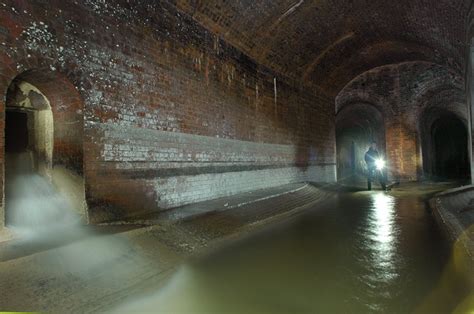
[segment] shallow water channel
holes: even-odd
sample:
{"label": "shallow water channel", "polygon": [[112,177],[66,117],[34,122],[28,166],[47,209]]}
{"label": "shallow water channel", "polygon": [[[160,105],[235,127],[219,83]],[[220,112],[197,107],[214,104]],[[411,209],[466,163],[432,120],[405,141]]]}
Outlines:
{"label": "shallow water channel", "polygon": [[453,312],[467,294],[461,276],[450,273],[450,250],[426,205],[427,194],[420,193],[393,194],[375,191],[371,192],[338,193],[326,201],[312,206],[309,210],[288,222],[247,237],[190,263],[182,268],[159,294],[137,301],[131,308],[160,310],[164,312],[243,313],[393,313],[429,312],[444,313]]}

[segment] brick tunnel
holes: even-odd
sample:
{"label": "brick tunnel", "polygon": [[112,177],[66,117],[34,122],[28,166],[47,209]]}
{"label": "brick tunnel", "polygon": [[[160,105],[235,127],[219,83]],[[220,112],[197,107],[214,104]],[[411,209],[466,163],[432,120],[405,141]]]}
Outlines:
{"label": "brick tunnel", "polygon": [[[0,0],[0,123],[0,262],[0,267],[20,256],[32,256],[45,247],[59,250],[65,243],[75,245],[91,234],[81,228],[97,229],[100,234],[125,234],[158,257],[152,238],[181,258],[186,247],[196,251],[215,240],[239,235],[259,224],[272,225],[272,219],[281,220],[304,207],[338,196],[344,205],[348,192],[360,206],[402,207],[405,198],[423,208],[436,193],[445,191],[447,208],[452,205],[456,214],[444,216],[442,210],[426,220],[463,228],[447,231],[450,239],[460,240],[474,222],[472,214],[472,129],[474,37],[472,0],[405,1],[327,0],[164,0],[158,1],[106,0]],[[42,304],[33,299],[26,308],[12,299],[0,302],[0,310],[60,311],[68,307],[53,307],[54,299]],[[108,301],[97,300],[87,305],[72,299],[70,311],[101,311]],[[384,165],[373,173],[365,155],[373,142]],[[17,251],[8,245],[26,238],[18,226],[43,244],[32,244]],[[383,194],[366,194],[368,178],[376,182],[374,190],[389,190]],[[417,309],[426,310],[437,302],[427,298]],[[452,305],[472,307],[472,297]],[[309,308],[317,311],[349,310],[335,307]],[[48,232],[47,245],[40,241],[39,230]],[[384,226],[383,216],[366,216]],[[146,237],[140,231],[150,227],[154,236]],[[52,205],[38,205],[45,195]],[[424,202],[411,199],[417,190]],[[34,201],[25,196],[37,188]],[[446,224],[447,216],[460,222]],[[440,278],[441,270],[430,278]]]}

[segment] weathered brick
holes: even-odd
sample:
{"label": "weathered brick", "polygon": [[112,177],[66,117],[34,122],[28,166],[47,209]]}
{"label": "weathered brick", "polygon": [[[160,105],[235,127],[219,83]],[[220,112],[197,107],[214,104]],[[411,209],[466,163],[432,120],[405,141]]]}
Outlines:
{"label": "weathered brick", "polygon": [[[336,100],[336,110],[344,114],[344,108],[360,104],[368,104],[382,115],[380,121],[384,127],[378,131],[383,138],[379,141],[381,150],[385,152],[390,164],[390,170],[392,177],[404,180],[417,180],[426,175],[423,170],[423,163],[430,163],[432,157],[423,143],[431,137],[431,127],[434,121],[439,118],[441,113],[448,112],[455,114],[467,127],[468,115],[465,102],[464,81],[462,77],[446,67],[426,62],[409,62],[376,68],[361,75],[354,79],[341,91]],[[362,108],[363,112],[358,118],[354,117],[353,124],[365,124],[366,128],[375,127],[374,122],[366,124],[374,114]],[[367,148],[370,140],[365,138],[363,143],[357,143],[363,146],[363,150]],[[340,128],[349,127],[340,124]],[[421,159],[423,151],[425,158]],[[433,111],[437,108],[442,110]]]}
{"label": "weathered brick", "polygon": [[67,165],[85,176],[85,187],[89,210],[88,216],[92,222],[114,219],[249,190],[303,180],[334,181],[335,163],[333,100],[323,93],[306,88],[269,68],[259,64],[178,10],[168,1],[128,4],[124,1],[107,2],[90,0],[83,1],[3,1],[0,5],[0,15],[9,17],[0,21],[0,27],[13,28],[0,48],[0,72],[7,78],[0,81],[4,91],[15,77],[26,79],[39,88],[50,99],[55,121],[54,165]]}

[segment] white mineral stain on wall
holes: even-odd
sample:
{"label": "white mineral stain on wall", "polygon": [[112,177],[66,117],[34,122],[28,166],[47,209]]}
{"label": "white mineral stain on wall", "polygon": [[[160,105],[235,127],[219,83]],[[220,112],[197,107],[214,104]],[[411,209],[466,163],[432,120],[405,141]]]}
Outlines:
{"label": "white mineral stain on wall", "polygon": [[58,46],[56,37],[52,34],[50,30],[48,25],[41,21],[39,22],[33,22],[22,32],[21,36],[24,38],[27,48],[33,51],[48,52],[55,49]]}

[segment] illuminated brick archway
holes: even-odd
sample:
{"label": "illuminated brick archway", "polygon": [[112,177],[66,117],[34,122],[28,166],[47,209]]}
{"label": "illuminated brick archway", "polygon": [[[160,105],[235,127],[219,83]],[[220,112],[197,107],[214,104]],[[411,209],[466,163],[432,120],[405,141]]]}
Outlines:
{"label": "illuminated brick archway", "polygon": [[385,135],[384,118],[383,114],[376,106],[366,103],[356,103],[345,106],[337,113],[336,120],[337,163],[338,177],[338,181],[342,181],[353,180],[365,175],[366,167],[364,159],[364,155],[373,140],[377,143],[378,149],[381,154],[385,155]]}
{"label": "illuminated brick archway", "polygon": [[[5,119],[16,119],[27,128],[24,150],[28,150],[31,154],[33,170],[49,179],[52,184],[56,186],[60,193],[69,195],[72,205],[87,219],[87,211],[85,199],[85,185],[83,177],[83,103],[77,91],[65,76],[57,72],[46,69],[36,69],[23,72],[16,76],[10,83],[5,96],[5,113],[1,119],[8,129],[2,129],[11,132],[24,132]],[[18,157],[8,153],[11,148],[7,145],[1,155],[5,161],[5,172],[7,176],[3,176],[2,181],[6,187],[10,168],[15,167]],[[8,205],[4,207],[2,216],[8,224]],[[7,142],[10,134],[6,135]],[[6,205],[9,199],[5,199]]]}

